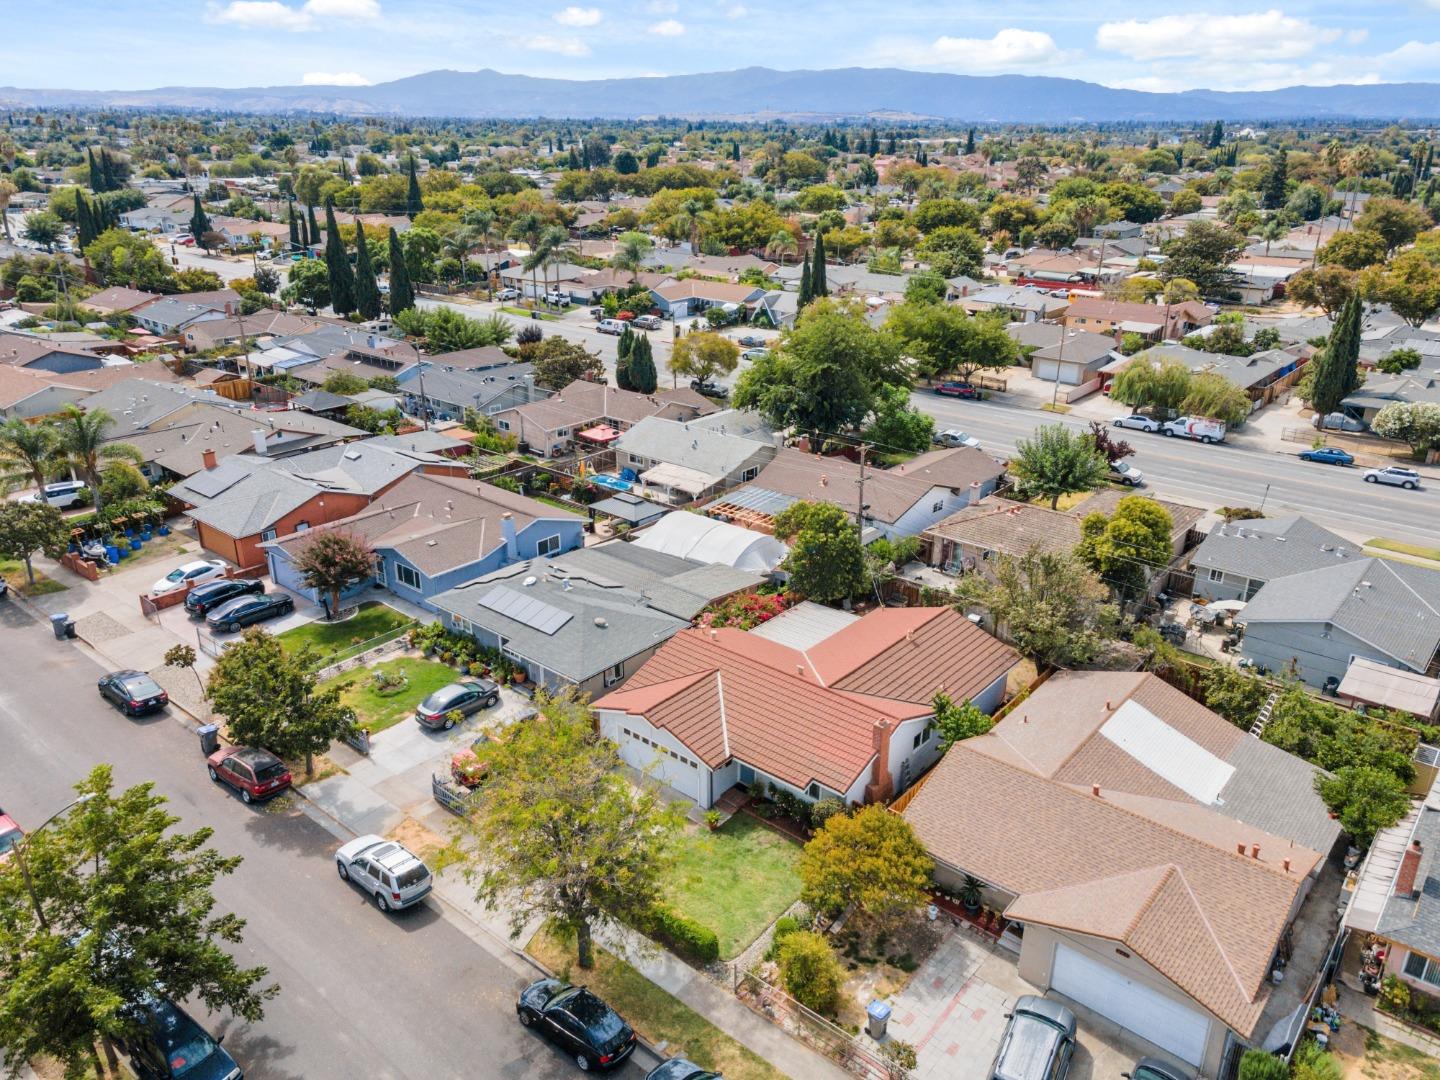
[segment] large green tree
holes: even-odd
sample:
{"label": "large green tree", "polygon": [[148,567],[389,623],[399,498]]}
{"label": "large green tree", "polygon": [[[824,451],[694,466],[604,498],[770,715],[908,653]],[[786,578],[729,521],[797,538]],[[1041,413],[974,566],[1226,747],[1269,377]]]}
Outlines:
{"label": "large green tree", "polygon": [[598,354],[590,352],[582,345],[558,336],[552,336],[534,344],[521,346],[521,356],[534,365],[536,385],[558,392],[578,379],[603,380],[605,376],[605,366]]}
{"label": "large green tree", "polygon": [[365,237],[363,223],[357,218],[355,222],[356,232],[355,297],[356,309],[363,318],[369,320],[378,318],[381,312],[381,298],[368,244]]}
{"label": "large green tree", "polygon": [[407,159],[407,183],[405,211],[412,219],[424,210],[424,205],[420,185],[418,179],[416,158],[412,152]]}
{"label": "large green tree", "polygon": [[356,309],[354,273],[350,263],[346,247],[337,224],[333,199],[327,199],[325,207],[326,219],[326,236],[324,259],[328,274],[331,306],[338,316],[347,316]]}
{"label": "large green tree", "polygon": [[64,464],[81,476],[94,494],[97,513],[103,509],[102,472],[104,463],[119,461],[139,465],[144,463],[144,455],[138,448],[126,443],[108,441],[108,432],[114,423],[113,417],[103,408],[84,410],[73,404],[67,404],[57,423],[57,452]]}
{"label": "large green tree", "polygon": [[1358,362],[1361,339],[1361,302],[1358,296],[1352,296],[1342,308],[1337,317],[1326,344],[1311,361],[1314,370],[1311,393],[1311,405],[1315,413],[1317,428],[1326,416],[1338,408],[1342,400],[1359,386]]}
{"label": "large green tree", "polygon": [[461,822],[454,844],[466,880],[476,887],[476,897],[492,910],[504,904],[514,935],[534,918],[548,918],[557,929],[576,940],[579,967],[593,967],[593,928],[614,922],[645,925],[661,898],[674,840],[684,816],[678,804],[665,807],[649,781],[634,782],[621,775],[619,754],[614,744],[599,736],[590,706],[571,690],[552,696],[541,689],[535,697],[540,716],[512,728],[477,752],[486,776],[471,814]]}
{"label": "large green tree", "polygon": [[24,561],[28,581],[32,587],[36,581],[31,559],[37,550],[42,551],[50,558],[59,559],[66,550],[69,534],[64,518],[58,509],[42,503],[25,503],[13,501],[0,501],[0,558]]}
{"label": "large green tree", "polygon": [[1057,509],[1060,496],[1093,490],[1103,484],[1108,473],[1108,464],[1088,433],[1058,423],[1035,428],[1033,439],[1018,439],[1011,469],[1025,490],[1049,498],[1051,509]]}
{"label": "large green tree", "polygon": [[363,539],[342,529],[313,530],[292,557],[293,566],[299,571],[306,586],[326,595],[329,601],[328,617],[338,617],[342,593],[356,582],[368,580],[375,573],[375,553]]}
{"label": "large green tree", "polygon": [[193,209],[189,222],[190,234],[197,243],[201,243],[206,235],[212,231],[212,226],[209,218],[201,202],[199,194],[194,194],[193,199]]}
{"label": "large green tree", "polygon": [[1132,495],[1121,499],[1110,516],[1097,512],[1086,515],[1082,522],[1082,540],[1077,550],[1086,563],[1114,588],[1122,602],[1132,600],[1142,594],[1153,576],[1168,565],[1173,555],[1172,537],[1173,523],[1169,512],[1153,499]]}
{"label": "large green tree", "polygon": [[69,1077],[99,1073],[101,1053],[117,1076],[115,1044],[143,1032],[146,1002],[196,998],[212,1011],[226,1010],[252,1022],[262,1019],[264,1003],[278,992],[263,967],[243,967],[234,957],[241,947],[245,920],[216,910],[215,882],[234,872],[242,860],[211,848],[211,828],[185,833],[150,783],[114,792],[110,766],[100,765],[75,787],[78,805],[23,841],[24,846],[0,872],[0,1053],[14,1070],[41,1054],[59,1060]]}
{"label": "large green tree", "polygon": [[1330,811],[1337,816],[1342,826],[1361,848],[1366,847],[1378,832],[1399,822],[1410,808],[1411,800],[1404,783],[1389,771],[1372,766],[1349,765],[1339,768],[1332,776],[1316,775],[1315,786]]}
{"label": "large green tree", "polygon": [[1244,235],[1223,225],[1201,220],[1188,223],[1185,234],[1168,242],[1164,247],[1166,259],[1161,271],[1162,280],[1181,278],[1193,282],[1205,296],[1221,295],[1230,289],[1235,275],[1230,267],[1244,249],[1246,241]]}
{"label": "large green tree", "polygon": [[631,389],[641,394],[653,394],[657,387],[658,378],[649,337],[641,333],[632,346],[626,365],[626,370]]}
{"label": "large green tree", "polygon": [[716,375],[732,373],[739,364],[739,348],[733,341],[716,332],[702,332],[683,335],[674,344],[668,366],[673,376],[709,381]]}
{"label": "large green tree", "polygon": [[824,603],[838,602],[856,595],[865,587],[865,560],[858,529],[853,518],[836,504],[824,502],[796,502],[774,517],[773,527],[775,537],[789,544],[790,552],[782,566],[790,575],[792,589],[808,598]]}
{"label": "large green tree", "polygon": [[1397,255],[1389,264],[1365,271],[1361,277],[1361,290],[1367,299],[1388,304],[1397,315],[1416,328],[1431,318],[1440,307],[1440,265],[1425,252],[1410,250]]}
{"label": "large green tree", "polygon": [[408,269],[398,235],[393,226],[389,231],[389,305],[392,316],[411,309],[415,306],[415,292],[409,276]]}
{"label": "large green tree", "polygon": [[802,850],[799,865],[803,901],[813,909],[833,917],[848,910],[880,929],[892,926],[917,909],[925,901],[933,864],[906,819],[873,802],[852,814],[838,813],[830,816]]}
{"label": "large green tree", "polygon": [[999,370],[1015,365],[1019,355],[1017,344],[1006,332],[1003,324],[993,319],[969,316],[962,308],[950,304],[908,301],[894,308],[886,322],[886,330],[895,336],[906,354],[915,361],[917,373],[926,377],[954,375],[966,381],[979,370]]}
{"label": "large green tree", "polygon": [[298,653],[285,651],[277,639],[256,626],[245,631],[242,639],[227,646],[212,669],[206,686],[213,709],[227,718],[230,737],[235,743],[267,748],[284,758],[304,757],[307,774],[313,773],[313,755],[325,751],[332,741],[352,733],[356,727],[354,711],[341,702],[339,688],[318,689],[315,671],[318,659],[309,648]]}

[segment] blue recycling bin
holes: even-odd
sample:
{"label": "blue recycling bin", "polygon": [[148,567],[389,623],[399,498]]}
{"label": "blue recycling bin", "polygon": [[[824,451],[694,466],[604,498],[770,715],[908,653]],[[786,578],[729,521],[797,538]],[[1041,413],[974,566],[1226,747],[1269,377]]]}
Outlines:
{"label": "blue recycling bin", "polygon": [[121,556],[119,548],[116,545],[108,544],[104,547],[106,560],[113,565],[119,563]]}
{"label": "blue recycling bin", "polygon": [[57,640],[64,640],[67,635],[66,627],[69,622],[68,613],[60,612],[50,615],[50,619],[52,626],[52,631]]}
{"label": "blue recycling bin", "polygon": [[218,726],[214,724],[207,724],[197,728],[196,733],[199,738],[202,753],[207,757],[219,749]]}
{"label": "blue recycling bin", "polygon": [[890,1005],[880,1000],[872,1000],[867,1007],[867,1033],[872,1039],[881,1040],[885,1038],[892,1009]]}

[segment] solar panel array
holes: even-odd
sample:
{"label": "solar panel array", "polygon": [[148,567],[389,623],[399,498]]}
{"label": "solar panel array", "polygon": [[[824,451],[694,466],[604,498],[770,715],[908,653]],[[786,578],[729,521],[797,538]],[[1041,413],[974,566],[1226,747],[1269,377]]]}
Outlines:
{"label": "solar panel array", "polygon": [[553,635],[573,617],[572,613],[562,610],[536,598],[522,594],[504,585],[497,585],[478,600],[480,605],[547,635]]}

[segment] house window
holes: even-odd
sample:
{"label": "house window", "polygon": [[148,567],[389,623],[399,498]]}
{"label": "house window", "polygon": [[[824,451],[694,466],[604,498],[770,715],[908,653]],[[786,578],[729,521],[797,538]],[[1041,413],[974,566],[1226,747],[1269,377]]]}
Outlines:
{"label": "house window", "polygon": [[753,466],[743,470],[739,478],[740,482],[746,482],[755,479],[759,471],[759,466]]}
{"label": "house window", "polygon": [[610,668],[605,674],[604,681],[604,685],[608,687],[617,683],[624,678],[624,664],[623,661]]}
{"label": "house window", "polygon": [[452,618],[452,625],[455,630],[467,634],[473,634],[473,626],[470,621],[455,614]]}
{"label": "house window", "polygon": [[297,533],[305,531],[309,529],[310,525],[308,521],[301,521],[296,524],[294,531]]}
{"label": "house window", "polygon": [[374,574],[375,582],[383,587],[386,583],[386,565],[383,557],[377,557],[375,563]]}
{"label": "house window", "polygon": [[932,506],[932,513],[939,513],[944,511],[944,504],[943,500],[937,500]]}
{"label": "house window", "polygon": [[508,420],[502,419],[498,419],[496,422],[498,428],[502,431],[508,432],[511,430],[511,426]]}
{"label": "house window", "polygon": [[538,543],[536,549],[538,557],[546,557],[558,553],[561,546],[561,540],[560,535],[556,534],[542,538]]}
{"label": "house window", "polygon": [[555,434],[557,438],[568,438],[570,434],[570,429],[566,428],[563,428],[556,431]]}
{"label": "house window", "polygon": [[420,575],[414,568],[397,562],[395,568],[395,575],[397,583],[418,591],[420,587]]}
{"label": "house window", "polygon": [[929,742],[933,733],[933,725],[927,724],[924,729],[916,734],[912,742],[912,749],[917,749]]}
{"label": "house window", "polygon": [[1440,963],[1421,955],[1412,952],[1407,955],[1404,965],[1405,974],[1413,978],[1418,979],[1435,986],[1440,986]]}
{"label": "house window", "polygon": [[262,541],[270,541],[276,539],[277,533],[275,529],[272,528],[261,531],[260,537]]}
{"label": "house window", "polygon": [[812,782],[806,790],[807,796],[813,800],[818,800],[820,797],[820,789],[818,783]]}
{"label": "house window", "polygon": [[1222,570],[1211,568],[1208,575],[1209,581],[1214,582],[1219,582],[1223,580],[1224,574]]}

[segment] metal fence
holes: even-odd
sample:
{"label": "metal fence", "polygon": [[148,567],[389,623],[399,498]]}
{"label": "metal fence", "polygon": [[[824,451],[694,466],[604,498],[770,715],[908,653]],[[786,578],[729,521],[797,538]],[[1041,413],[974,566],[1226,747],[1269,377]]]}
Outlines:
{"label": "metal fence", "polygon": [[324,664],[317,672],[317,676],[323,679],[356,668],[365,666],[371,661],[389,653],[401,651],[407,643],[402,640],[418,623],[413,620],[384,633],[349,646],[326,658]]}
{"label": "metal fence", "polygon": [[775,1024],[854,1074],[872,1080],[892,1080],[897,1076],[886,1061],[837,1025],[809,1009],[779,989],[752,972],[740,972],[737,968],[734,992],[740,1000]]}

